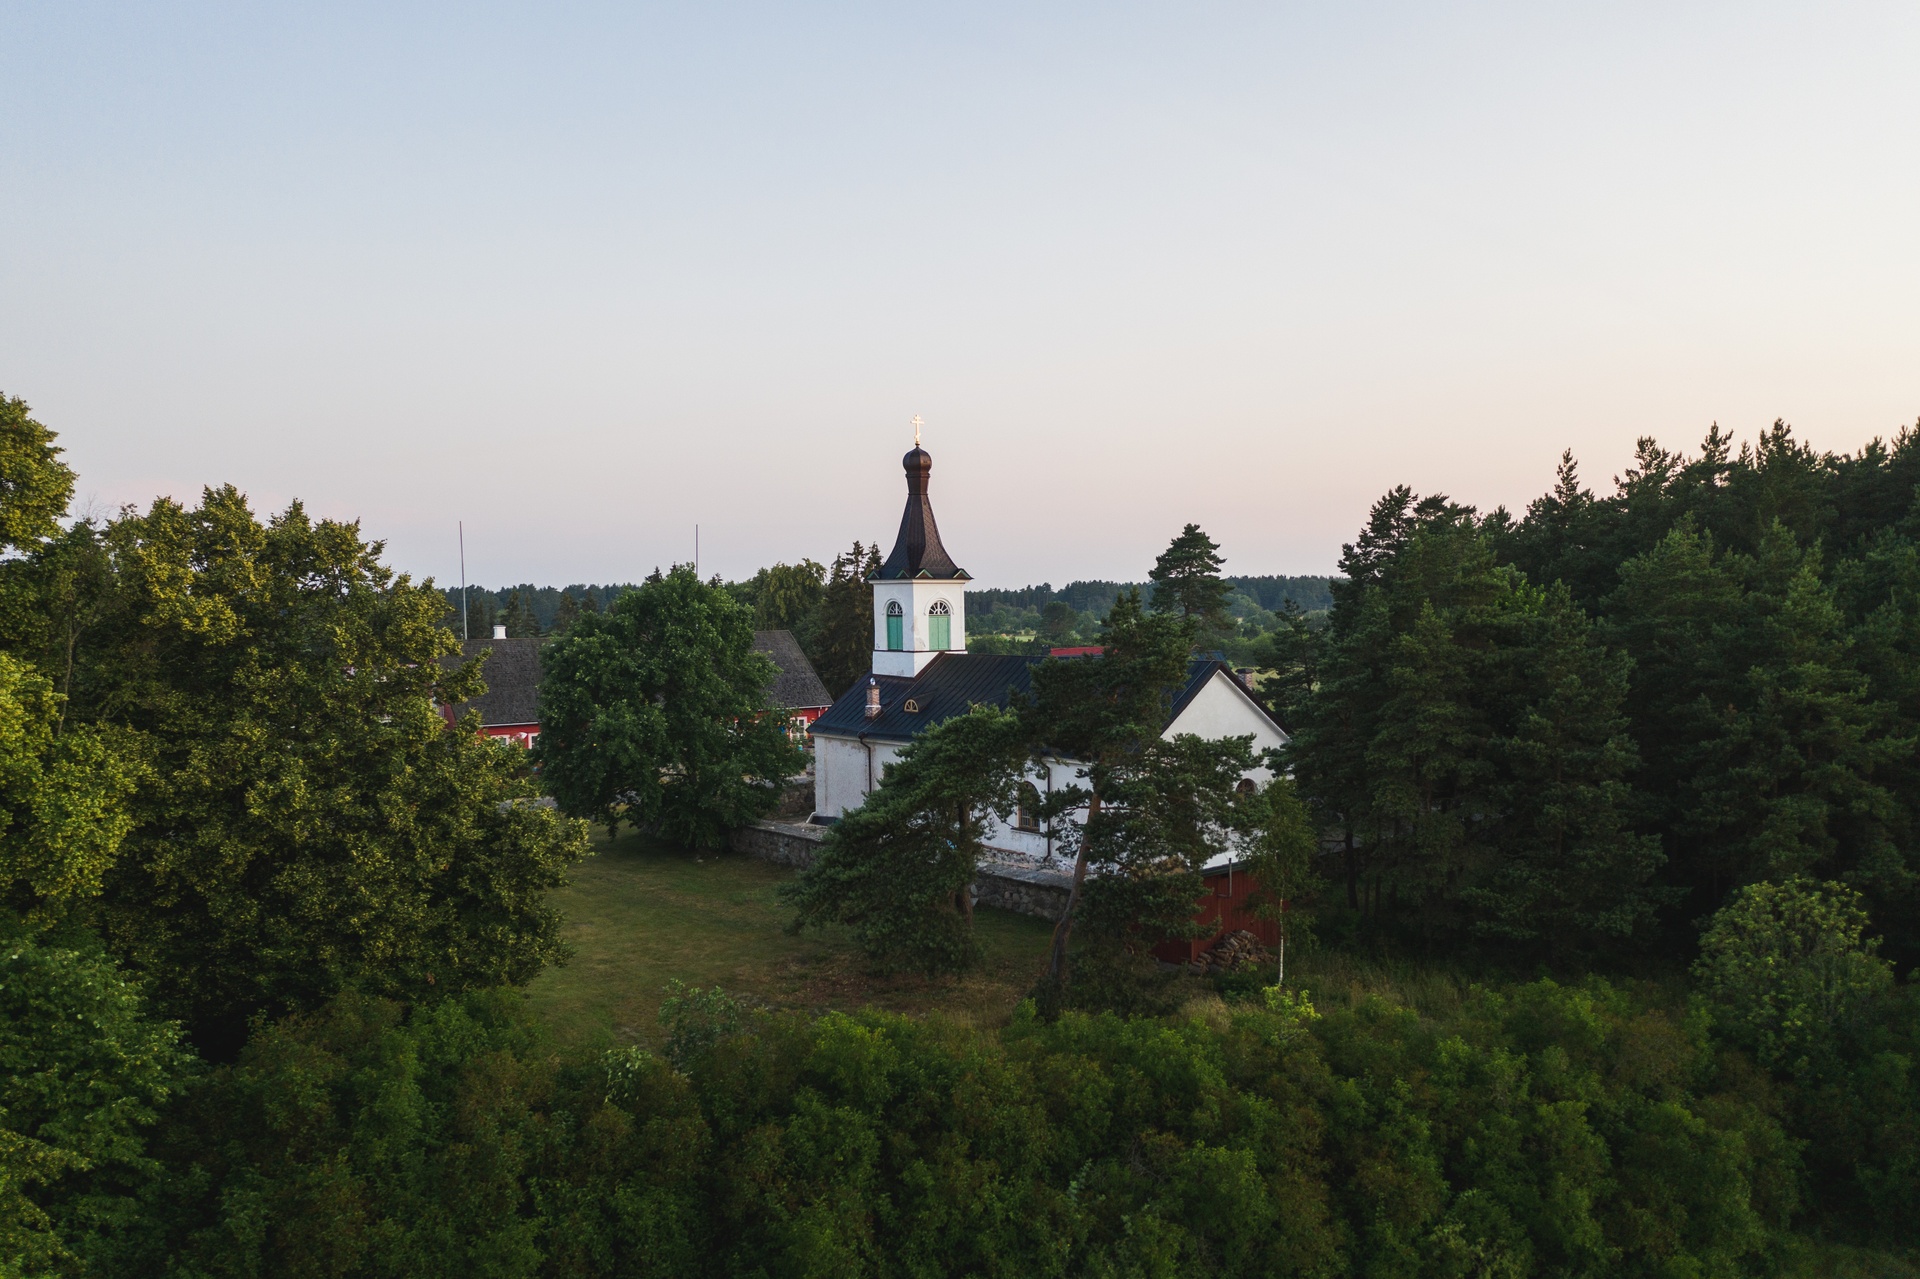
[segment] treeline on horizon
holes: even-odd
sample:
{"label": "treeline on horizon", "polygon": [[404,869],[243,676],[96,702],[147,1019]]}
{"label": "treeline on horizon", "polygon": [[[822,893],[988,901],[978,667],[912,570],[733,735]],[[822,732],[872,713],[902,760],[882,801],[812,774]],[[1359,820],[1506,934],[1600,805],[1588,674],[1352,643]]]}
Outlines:
{"label": "treeline on horizon", "polygon": [[[551,633],[565,614],[564,599],[573,600],[575,607],[601,611],[624,590],[633,589],[638,583],[602,584],[576,583],[561,588],[524,583],[494,589],[475,585],[465,589],[476,622],[484,616],[491,622],[505,618],[517,603],[528,609],[541,634]],[[1073,581],[1057,589],[1047,583],[1020,588],[989,588],[965,591],[969,618],[986,616],[1000,609],[1037,612],[1058,599],[1077,611],[1105,617],[1120,594],[1132,590],[1150,593],[1151,582]],[[1233,576],[1226,579],[1233,591],[1267,612],[1281,614],[1290,603],[1304,613],[1322,612],[1332,607],[1331,576]],[[446,589],[449,607],[458,615],[463,590],[451,586]]]}
{"label": "treeline on horizon", "polygon": [[[746,580],[724,584],[733,599],[753,612],[757,629],[790,629],[831,691],[838,693],[868,669],[872,598],[864,575],[879,565],[878,545],[856,544],[824,565],[810,559],[771,565]],[[971,651],[1044,654],[1050,646],[1097,643],[1103,620],[1123,593],[1152,594],[1152,582],[1075,581],[1055,590],[1050,584],[1020,588],[992,588],[966,591],[968,644]],[[498,624],[513,638],[564,635],[582,614],[602,612],[634,584],[574,584],[561,588],[526,584],[497,588],[471,586],[465,589],[465,636],[475,639],[489,638]],[[1229,577],[1221,608],[1230,625],[1212,639],[1238,663],[1254,659],[1258,641],[1296,613],[1319,625],[1333,601],[1331,577],[1271,575]],[[447,588],[449,625],[461,632],[462,589]]]}

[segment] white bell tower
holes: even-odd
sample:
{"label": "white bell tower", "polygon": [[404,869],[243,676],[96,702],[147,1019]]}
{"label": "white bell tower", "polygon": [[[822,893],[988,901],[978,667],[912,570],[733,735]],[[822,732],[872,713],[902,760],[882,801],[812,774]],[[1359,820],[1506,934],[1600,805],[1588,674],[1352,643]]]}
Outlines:
{"label": "white bell tower", "polygon": [[944,652],[965,652],[965,585],[971,577],[953,562],[942,545],[928,495],[931,459],[919,443],[920,418],[914,418],[916,445],[903,459],[909,493],[895,546],[872,581],[874,601],[874,633],[872,673],[908,677],[917,675]]}

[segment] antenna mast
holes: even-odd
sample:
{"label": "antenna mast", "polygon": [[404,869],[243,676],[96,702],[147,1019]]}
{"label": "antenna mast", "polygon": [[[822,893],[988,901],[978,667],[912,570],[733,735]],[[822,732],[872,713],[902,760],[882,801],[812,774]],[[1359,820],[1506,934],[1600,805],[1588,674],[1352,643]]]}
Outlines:
{"label": "antenna mast", "polygon": [[465,565],[464,560],[464,535],[463,520],[457,523],[459,535],[461,582],[462,626],[463,642],[470,639],[468,618],[469,608]]}

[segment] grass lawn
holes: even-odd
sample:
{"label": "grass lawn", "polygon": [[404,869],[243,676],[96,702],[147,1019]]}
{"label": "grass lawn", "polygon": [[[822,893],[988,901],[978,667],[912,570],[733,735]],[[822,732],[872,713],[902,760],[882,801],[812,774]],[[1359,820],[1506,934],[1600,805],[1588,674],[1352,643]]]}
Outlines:
{"label": "grass lawn", "polygon": [[792,936],[783,930],[792,913],[775,900],[775,890],[796,872],[735,853],[697,853],[653,843],[627,830],[614,842],[597,832],[594,855],[575,869],[572,884],[554,897],[575,955],[568,965],[545,972],[531,985],[528,998],[564,1044],[583,1047],[658,1040],[657,1012],[669,979],[724,989],[772,1007],[816,1010],[873,1006],[918,1014],[937,1007],[950,1017],[980,1025],[1003,1024],[1041,972],[1052,926],[1042,920],[982,907],[975,923],[987,956],[981,970],[955,981],[872,976],[848,935],[839,930]]}

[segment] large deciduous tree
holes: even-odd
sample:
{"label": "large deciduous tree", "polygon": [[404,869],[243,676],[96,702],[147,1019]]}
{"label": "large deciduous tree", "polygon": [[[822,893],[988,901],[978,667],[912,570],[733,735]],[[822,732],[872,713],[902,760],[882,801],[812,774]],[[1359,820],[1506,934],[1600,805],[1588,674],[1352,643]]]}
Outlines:
{"label": "large deciduous tree", "polygon": [[781,714],[767,705],[766,690],[777,672],[771,662],[753,649],[753,617],[722,588],[701,581],[689,565],[681,565],[625,593],[603,614],[581,616],[567,636],[552,642],[543,660],[541,736],[535,750],[545,785],[565,813],[617,829],[622,822],[695,846],[719,847],[728,828],[765,814],[777,800],[777,786],[801,764]]}
{"label": "large deciduous tree", "polygon": [[251,1016],[313,1007],[349,987],[411,999],[529,978],[564,952],[546,895],[584,849],[584,832],[547,810],[515,802],[533,797],[513,753],[465,728],[451,732],[439,711],[480,691],[478,666],[442,667],[458,644],[444,626],[444,596],[391,572],[354,525],[311,520],[298,504],[263,524],[233,488],[208,490],[196,509],[163,499],[144,514],[127,512],[98,531],[105,600],[77,649],[68,723],[116,731],[137,744],[143,777],[130,802],[131,826],[92,915],[115,956],[151,982],[156,1004],[217,1053],[235,1047]]}
{"label": "large deciduous tree", "polygon": [[827,568],[809,559],[804,559],[797,565],[781,563],[759,570],[749,585],[752,593],[755,628],[764,630],[785,629],[805,639],[816,624],[827,577]]}

